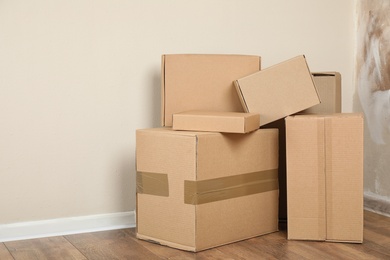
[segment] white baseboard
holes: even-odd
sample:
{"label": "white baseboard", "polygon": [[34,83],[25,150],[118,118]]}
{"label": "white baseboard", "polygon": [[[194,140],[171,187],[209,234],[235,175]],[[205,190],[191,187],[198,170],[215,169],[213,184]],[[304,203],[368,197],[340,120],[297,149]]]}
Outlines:
{"label": "white baseboard", "polygon": [[390,200],[387,199],[381,196],[374,194],[370,192],[365,192],[364,195],[364,208],[367,210],[383,215],[388,216],[390,217]]}
{"label": "white baseboard", "polygon": [[47,220],[26,222],[7,224],[0,224],[0,242],[4,242],[11,241],[47,237],[92,232],[118,229],[135,227],[136,223],[134,210],[129,212],[125,212],[74,217],[53,219]]}

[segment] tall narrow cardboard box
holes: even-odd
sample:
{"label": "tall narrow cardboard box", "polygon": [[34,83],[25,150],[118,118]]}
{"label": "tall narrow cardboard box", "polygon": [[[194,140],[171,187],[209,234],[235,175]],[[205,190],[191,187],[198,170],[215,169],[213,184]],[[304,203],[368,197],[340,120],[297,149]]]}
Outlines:
{"label": "tall narrow cardboard box", "polygon": [[304,114],[319,114],[340,113],[342,112],[341,105],[341,74],[337,72],[315,72],[317,73],[312,73],[314,82],[318,93],[321,100],[321,103],[311,107],[301,112]]}
{"label": "tall narrow cardboard box", "polygon": [[361,243],[363,239],[363,117],[359,114],[335,114],[331,115],[301,115],[286,117],[287,185],[288,229],[288,239],[329,241]]}
{"label": "tall narrow cardboard box", "polygon": [[198,251],[276,231],[278,226],[277,210],[278,206],[278,182],[277,178],[278,156],[278,129],[269,129],[259,130],[246,134],[225,134],[209,132],[176,131],[164,128],[137,130],[136,136],[137,146],[137,234],[138,238],[189,251]]}

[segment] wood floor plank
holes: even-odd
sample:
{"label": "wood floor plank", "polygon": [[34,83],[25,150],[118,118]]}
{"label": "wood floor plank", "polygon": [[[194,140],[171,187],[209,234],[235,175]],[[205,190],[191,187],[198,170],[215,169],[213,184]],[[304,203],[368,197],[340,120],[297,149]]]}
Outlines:
{"label": "wood floor plank", "polygon": [[138,243],[146,248],[155,254],[163,259],[176,260],[199,260],[206,259],[215,260],[219,259],[224,260],[230,260],[234,259],[219,250],[219,247],[202,251],[195,253],[176,249],[165,246],[163,246],[145,241],[136,238],[135,229],[129,229],[128,231],[131,235]]}
{"label": "wood floor plank", "polygon": [[77,260],[86,259],[84,255],[82,254],[71,244],[63,237],[51,237],[47,238],[43,238],[8,242],[4,243],[15,260],[23,260],[38,259],[42,260],[47,259],[72,259]]}
{"label": "wood floor plank", "polygon": [[191,260],[196,258],[195,254],[190,252],[185,251],[172,248],[165,246],[163,246],[149,242],[138,239],[137,240],[135,230],[134,228],[126,230],[129,234],[137,243],[153,253],[163,259],[172,259],[176,257],[180,257],[180,259],[187,260]]}
{"label": "wood floor plank", "polygon": [[13,257],[12,256],[6,247],[3,243],[0,243],[0,259],[3,260],[13,260]]}
{"label": "wood floor plank", "polygon": [[375,230],[370,229],[366,228],[364,231],[364,241],[375,241],[378,245],[386,247],[386,248],[390,248],[390,237],[387,235],[382,233]]}
{"label": "wood floor plank", "polygon": [[121,230],[114,230],[73,235],[64,236],[71,243],[84,255],[89,259],[99,260],[100,259],[142,259],[155,260],[162,259],[133,240],[126,228]]}
{"label": "wood floor plank", "polygon": [[385,256],[376,252],[365,251],[363,244],[340,243],[332,242],[318,242],[313,244],[313,247],[328,253],[332,259],[344,259],[348,260],[365,259],[369,260],[372,259],[386,259]]}
{"label": "wood floor plank", "polygon": [[311,259],[312,255],[307,254],[306,250],[298,243],[294,241],[287,241],[286,236],[286,231],[281,231],[274,233],[249,240],[252,245],[260,250],[265,251],[272,255],[274,257],[278,259]]}
{"label": "wood floor plank", "polygon": [[364,219],[364,244],[339,243],[325,242],[287,240],[287,233],[286,228],[282,228],[277,232],[195,253],[188,252],[159,245],[137,239],[135,235],[135,229],[125,229],[48,238],[0,243],[0,260],[14,259],[18,260],[31,259],[140,259],[199,260],[240,260],[263,259],[358,259],[390,259],[390,218],[370,212],[365,212]]}
{"label": "wood floor plank", "polygon": [[218,247],[218,250],[234,259],[246,260],[247,259],[278,259],[271,254],[256,247],[251,244],[249,240],[246,240]]}

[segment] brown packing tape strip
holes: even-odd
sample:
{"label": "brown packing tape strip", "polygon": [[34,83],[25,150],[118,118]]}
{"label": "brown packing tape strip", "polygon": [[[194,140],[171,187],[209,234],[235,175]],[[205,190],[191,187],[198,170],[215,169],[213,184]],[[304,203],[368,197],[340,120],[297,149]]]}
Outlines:
{"label": "brown packing tape strip", "polygon": [[166,174],[157,173],[143,172],[137,172],[136,179],[137,189],[137,193],[142,194],[146,194],[160,196],[168,197],[169,195],[168,175]]}
{"label": "brown packing tape strip", "polygon": [[187,204],[197,205],[207,203],[250,195],[278,189],[278,169],[269,170],[256,172],[225,177],[199,181],[185,181],[184,186],[184,202]]}

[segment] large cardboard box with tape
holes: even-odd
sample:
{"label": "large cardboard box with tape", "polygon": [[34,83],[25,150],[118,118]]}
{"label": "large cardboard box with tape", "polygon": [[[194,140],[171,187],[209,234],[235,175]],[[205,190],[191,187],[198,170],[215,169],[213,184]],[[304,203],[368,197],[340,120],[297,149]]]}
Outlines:
{"label": "large cardboard box with tape", "polygon": [[162,56],[161,77],[161,95],[162,99],[161,106],[161,122],[162,126],[172,126],[172,114],[193,110],[203,110],[229,112],[244,112],[234,88],[233,81],[237,79],[259,71],[261,64],[260,56],[246,55],[203,54],[171,54]]}
{"label": "large cardboard box with tape", "polygon": [[156,128],[136,131],[137,195],[137,234],[138,238],[189,251],[198,251],[272,232],[277,231],[278,225],[278,129],[262,129],[244,135],[238,134],[225,134],[213,132],[201,132],[177,131],[167,128]]}
{"label": "large cardboard box with tape", "polygon": [[297,115],[286,118],[287,185],[288,225],[288,239],[331,241],[361,243],[363,239],[363,118],[361,114],[334,114],[332,115]]}

